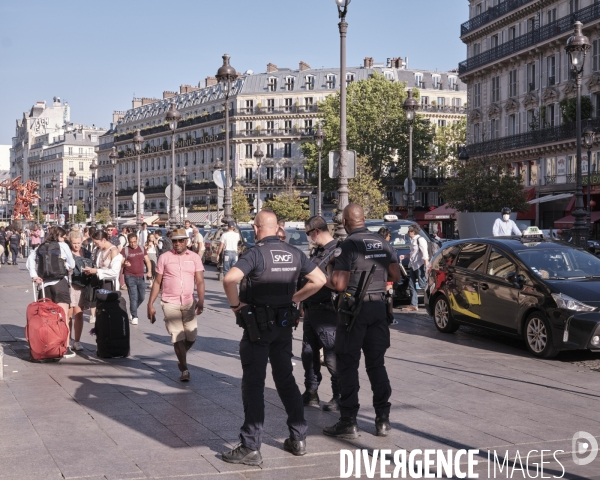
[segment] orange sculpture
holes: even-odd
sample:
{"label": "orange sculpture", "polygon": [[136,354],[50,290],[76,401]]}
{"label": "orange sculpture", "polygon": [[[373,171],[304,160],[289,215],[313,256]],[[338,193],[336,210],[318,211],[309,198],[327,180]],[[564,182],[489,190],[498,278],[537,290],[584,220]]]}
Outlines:
{"label": "orange sculpture", "polygon": [[33,220],[30,208],[35,198],[39,199],[40,197],[36,192],[40,183],[30,180],[22,184],[20,181],[22,176],[18,176],[16,179],[0,181],[0,187],[3,187],[9,190],[14,190],[16,193],[13,211],[13,219],[18,220],[22,219],[29,220]]}

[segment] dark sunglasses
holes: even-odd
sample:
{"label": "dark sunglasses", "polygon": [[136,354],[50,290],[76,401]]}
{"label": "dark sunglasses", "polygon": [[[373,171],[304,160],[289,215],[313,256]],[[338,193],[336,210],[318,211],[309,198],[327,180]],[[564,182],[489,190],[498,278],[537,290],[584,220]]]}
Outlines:
{"label": "dark sunglasses", "polygon": [[175,243],[183,242],[187,242],[187,239],[173,239],[172,242]]}
{"label": "dark sunglasses", "polygon": [[313,228],[313,229],[306,231],[306,235],[308,236],[313,232],[319,229],[315,228]]}

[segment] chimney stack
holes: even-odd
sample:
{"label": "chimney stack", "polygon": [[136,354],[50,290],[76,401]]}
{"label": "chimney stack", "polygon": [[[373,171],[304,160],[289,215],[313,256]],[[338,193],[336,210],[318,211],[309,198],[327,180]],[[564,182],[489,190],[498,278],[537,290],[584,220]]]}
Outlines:
{"label": "chimney stack", "polygon": [[167,99],[173,97],[177,95],[176,92],[168,91],[163,91],[163,99]]}
{"label": "chimney stack", "polygon": [[188,93],[198,90],[199,88],[191,86],[192,85],[180,85],[180,92],[181,94]]}
{"label": "chimney stack", "polygon": [[141,98],[142,106],[145,105],[157,102],[158,101],[159,101],[158,99],[146,97]]}
{"label": "chimney stack", "polygon": [[305,62],[304,61],[300,61],[299,66],[299,70],[302,71],[309,70],[311,69],[310,65],[309,65]]}
{"label": "chimney stack", "polygon": [[372,57],[365,57],[364,62],[364,68],[372,68],[374,63],[374,61]]}
{"label": "chimney stack", "polygon": [[142,106],[142,99],[140,98],[136,98],[134,97],[132,101],[132,108],[136,108]]}
{"label": "chimney stack", "polygon": [[218,83],[216,77],[206,77],[205,81],[206,87],[214,86],[215,85]]}
{"label": "chimney stack", "polygon": [[401,57],[397,58],[392,58],[392,63],[391,67],[398,69],[402,69],[403,67],[403,61]]}
{"label": "chimney stack", "polygon": [[267,66],[267,73],[271,73],[276,72],[278,71],[278,67],[274,64],[273,63],[269,63]]}

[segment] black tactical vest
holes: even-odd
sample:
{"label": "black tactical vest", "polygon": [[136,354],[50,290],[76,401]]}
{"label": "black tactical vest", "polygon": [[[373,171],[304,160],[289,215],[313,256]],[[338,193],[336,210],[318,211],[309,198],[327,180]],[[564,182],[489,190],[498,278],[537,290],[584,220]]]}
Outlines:
{"label": "black tactical vest", "polygon": [[290,305],[295,292],[301,268],[302,252],[289,244],[282,242],[276,237],[269,238],[259,241],[252,249],[257,249],[264,261],[264,271],[259,274],[252,272],[243,280],[240,290],[242,302],[260,306],[285,307]]}
{"label": "black tactical vest", "polygon": [[365,228],[357,230],[349,234],[345,242],[352,242],[355,246],[358,252],[358,259],[353,263],[350,278],[348,285],[348,291],[354,293],[359,283],[362,271],[366,272],[365,279],[369,273],[373,264],[378,265],[367,293],[385,293],[388,269],[392,256],[389,245],[381,236],[376,233],[370,232]]}
{"label": "black tactical vest", "polygon": [[[337,242],[331,241],[329,246],[322,247],[318,247],[311,256],[310,260],[322,270],[326,275],[326,268],[329,262],[322,263],[323,259],[327,257],[331,252],[337,248]],[[332,290],[324,286],[317,292],[305,300],[304,303],[310,304],[321,303],[331,304],[331,294]]]}

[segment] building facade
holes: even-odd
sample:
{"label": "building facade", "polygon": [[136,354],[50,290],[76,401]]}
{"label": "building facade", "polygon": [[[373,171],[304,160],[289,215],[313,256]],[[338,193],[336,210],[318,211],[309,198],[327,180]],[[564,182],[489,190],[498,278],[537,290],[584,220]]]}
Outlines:
{"label": "building facade", "polygon": [[[105,135],[106,143],[99,144],[99,202],[108,197],[112,189],[112,166],[105,160],[102,145],[114,145],[120,157],[116,170],[116,183],[119,211],[133,213],[132,196],[137,188],[137,161],[132,142],[135,129],[139,128],[144,139],[144,147],[140,156],[141,180],[145,196],[145,211],[166,212],[168,208],[165,189],[171,178],[171,133],[164,118],[172,101],[182,115],[175,136],[175,168],[178,181],[184,181],[182,170],[186,169],[186,204],[209,208],[217,202],[217,188],[212,180],[214,171],[223,168],[224,155],[229,154],[233,177],[244,186],[250,199],[256,199],[257,177],[261,177],[261,201],[291,187],[296,189],[306,198],[312,190],[301,147],[302,143],[313,139],[317,124],[319,103],[340,88],[339,68],[314,69],[302,61],[297,69],[280,68],[269,63],[265,73],[255,74],[251,71],[238,75],[229,98],[230,124],[226,128],[223,91],[215,78],[208,77],[198,88],[183,84],[178,92],[164,92],[162,99],[142,98],[133,100],[132,108],[124,112],[115,112],[113,128]],[[366,58],[363,66],[349,67],[344,81],[349,83],[367,78],[376,71],[392,81],[405,81],[408,88],[419,88],[421,95],[422,108],[419,113],[436,125],[444,125],[465,117],[466,86],[459,80],[456,72],[437,72],[409,70],[401,59],[389,59],[386,64],[375,64],[372,58]],[[259,145],[265,155],[259,171],[253,154]],[[230,130],[230,152],[225,152],[225,128]],[[324,192],[324,206],[328,205],[336,192]],[[400,191],[396,191],[398,206],[404,202]]]}
{"label": "building facade", "polygon": [[[494,156],[509,166],[512,172],[522,174],[524,187],[535,187],[537,199],[536,223],[543,228],[552,228],[556,221],[569,214],[574,206],[574,197],[565,194],[575,191],[576,157],[576,131],[574,121],[561,113],[561,102],[573,102],[577,92],[576,83],[571,77],[565,48],[567,39],[572,35],[575,21],[582,21],[584,34],[590,39],[592,47],[586,59],[583,75],[582,96],[589,98],[592,108],[591,126],[599,127],[600,103],[600,3],[595,0],[469,0],[469,20],[461,25],[461,38],[467,47],[467,59],[459,64],[459,76],[468,86],[468,152],[471,158],[488,155]],[[600,178],[597,174],[599,158],[598,146],[594,145],[589,163],[584,149],[582,170],[586,184],[588,167],[591,172],[591,194],[600,193]]]}
{"label": "building facade", "polygon": [[[21,176],[23,181],[32,180],[39,183],[40,204],[43,211],[52,215],[62,213],[66,214],[70,203],[82,200],[86,206],[89,204],[91,176],[89,166],[96,157],[95,150],[99,137],[105,133],[104,129],[76,124],[70,122],[70,109],[67,102],[62,103],[60,98],[55,97],[51,106],[46,106],[46,102],[38,102],[16,122],[16,132],[10,152],[10,169],[11,177]],[[68,176],[72,169],[76,173],[75,178]],[[53,186],[52,178],[57,180]]]}

